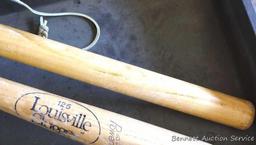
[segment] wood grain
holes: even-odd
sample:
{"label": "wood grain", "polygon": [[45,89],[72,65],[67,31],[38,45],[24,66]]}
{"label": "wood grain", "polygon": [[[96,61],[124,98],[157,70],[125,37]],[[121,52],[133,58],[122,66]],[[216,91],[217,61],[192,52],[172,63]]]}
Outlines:
{"label": "wood grain", "polygon": [[[179,145],[207,145],[209,144],[197,140],[189,141],[190,138],[181,134],[158,127],[130,118],[105,110],[89,105],[62,97],[36,89],[1,78],[0,79],[0,110],[4,111],[42,127],[59,134],[67,137],[84,144],[107,145],[166,145],[170,144]],[[186,139],[185,141],[177,141],[178,138],[183,140]]]}
{"label": "wood grain", "polygon": [[101,87],[139,99],[179,111],[202,118],[229,126],[240,129],[246,129],[250,127],[254,119],[255,109],[251,102],[219,92],[202,87],[186,82],[167,76],[118,61],[70,46],[50,40],[45,39],[35,35],[26,32],[2,25],[0,25],[0,56],[23,63],[45,70],[85,82],[97,86]]}

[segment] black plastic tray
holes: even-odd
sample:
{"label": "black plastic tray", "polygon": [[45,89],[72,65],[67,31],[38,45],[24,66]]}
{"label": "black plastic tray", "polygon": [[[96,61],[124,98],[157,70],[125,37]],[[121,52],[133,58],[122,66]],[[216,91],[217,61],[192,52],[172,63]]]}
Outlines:
{"label": "black plastic tray", "polygon": [[[73,11],[85,13],[95,18],[99,23],[102,29],[102,35],[99,42],[92,51],[96,53],[164,74],[199,85],[251,100],[255,103],[256,81],[254,66],[255,36],[242,1],[225,0],[221,1],[213,0],[161,0],[155,1],[143,0],[76,0],[58,1],[47,0],[41,1],[23,0],[39,10],[50,12]],[[21,64],[0,57],[0,76],[12,80],[47,91],[80,101],[144,121],[190,136],[229,136],[233,135],[240,136],[256,136],[256,125],[245,131],[242,131],[207,121],[191,116],[131,98],[106,90]],[[0,112],[0,145],[19,145],[23,144],[38,145],[76,145],[77,143],[54,134],[5,113]],[[92,31],[90,25],[80,19],[69,17],[48,19],[50,28],[50,38],[61,42],[80,47],[86,45],[92,38]],[[39,18],[21,7],[12,5],[6,0],[0,3],[0,23],[8,25],[28,31],[36,34]],[[212,141],[213,145],[255,145],[255,142],[224,142]]]}

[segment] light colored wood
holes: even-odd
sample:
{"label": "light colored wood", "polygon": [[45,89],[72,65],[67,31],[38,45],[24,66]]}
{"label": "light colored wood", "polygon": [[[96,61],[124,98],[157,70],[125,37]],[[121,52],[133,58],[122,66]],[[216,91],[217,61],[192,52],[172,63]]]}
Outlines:
{"label": "light colored wood", "polygon": [[[158,127],[130,118],[111,112],[92,106],[83,103],[68,99],[20,84],[1,78],[0,79],[0,109],[11,114],[45,128],[54,132],[85,144],[106,145],[166,145],[170,144],[181,145],[207,145],[209,144],[197,140],[189,141],[190,138],[181,134]],[[177,141],[178,138],[182,139],[187,141]]]}
{"label": "light colored wood", "polygon": [[85,82],[133,97],[159,105],[186,113],[192,115],[219,123],[239,129],[246,129],[250,127],[254,120],[255,108],[249,101],[241,99],[218,92],[189,83],[167,76],[118,61],[70,46],[50,40],[45,39],[35,35],[26,32],[2,25],[0,25],[0,56],[33,66],[39,68],[75,79]]}

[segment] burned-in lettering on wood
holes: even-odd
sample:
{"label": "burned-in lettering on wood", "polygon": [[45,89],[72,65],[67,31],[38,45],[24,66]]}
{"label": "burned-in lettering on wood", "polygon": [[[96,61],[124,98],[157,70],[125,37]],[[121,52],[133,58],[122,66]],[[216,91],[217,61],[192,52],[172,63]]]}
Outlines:
{"label": "burned-in lettering on wood", "polygon": [[[44,93],[29,93],[22,96],[16,101],[15,106],[15,110],[18,115],[23,116],[27,116],[32,120],[28,120],[35,124],[53,131],[62,135],[74,137],[83,135],[88,136],[90,135],[90,141],[88,141],[88,144],[92,144],[98,141],[101,132],[101,128],[99,120],[96,116],[91,110],[79,103],[74,101],[62,98],[56,97],[52,95]],[[32,105],[29,107],[23,103],[28,102]]]}

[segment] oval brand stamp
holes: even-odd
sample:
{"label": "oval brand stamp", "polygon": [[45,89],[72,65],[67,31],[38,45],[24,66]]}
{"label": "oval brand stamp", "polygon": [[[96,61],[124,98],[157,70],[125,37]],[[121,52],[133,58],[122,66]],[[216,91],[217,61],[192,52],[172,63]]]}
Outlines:
{"label": "oval brand stamp", "polygon": [[98,141],[99,137],[101,133],[101,128],[100,123],[96,115],[92,111],[82,104],[78,103],[78,102],[67,99],[50,94],[44,93],[35,92],[29,93],[23,95],[16,101],[15,106],[15,110],[18,116],[25,118],[30,121],[37,125],[41,126],[62,135],[68,136],[77,140],[82,141],[88,144],[92,144]]}

